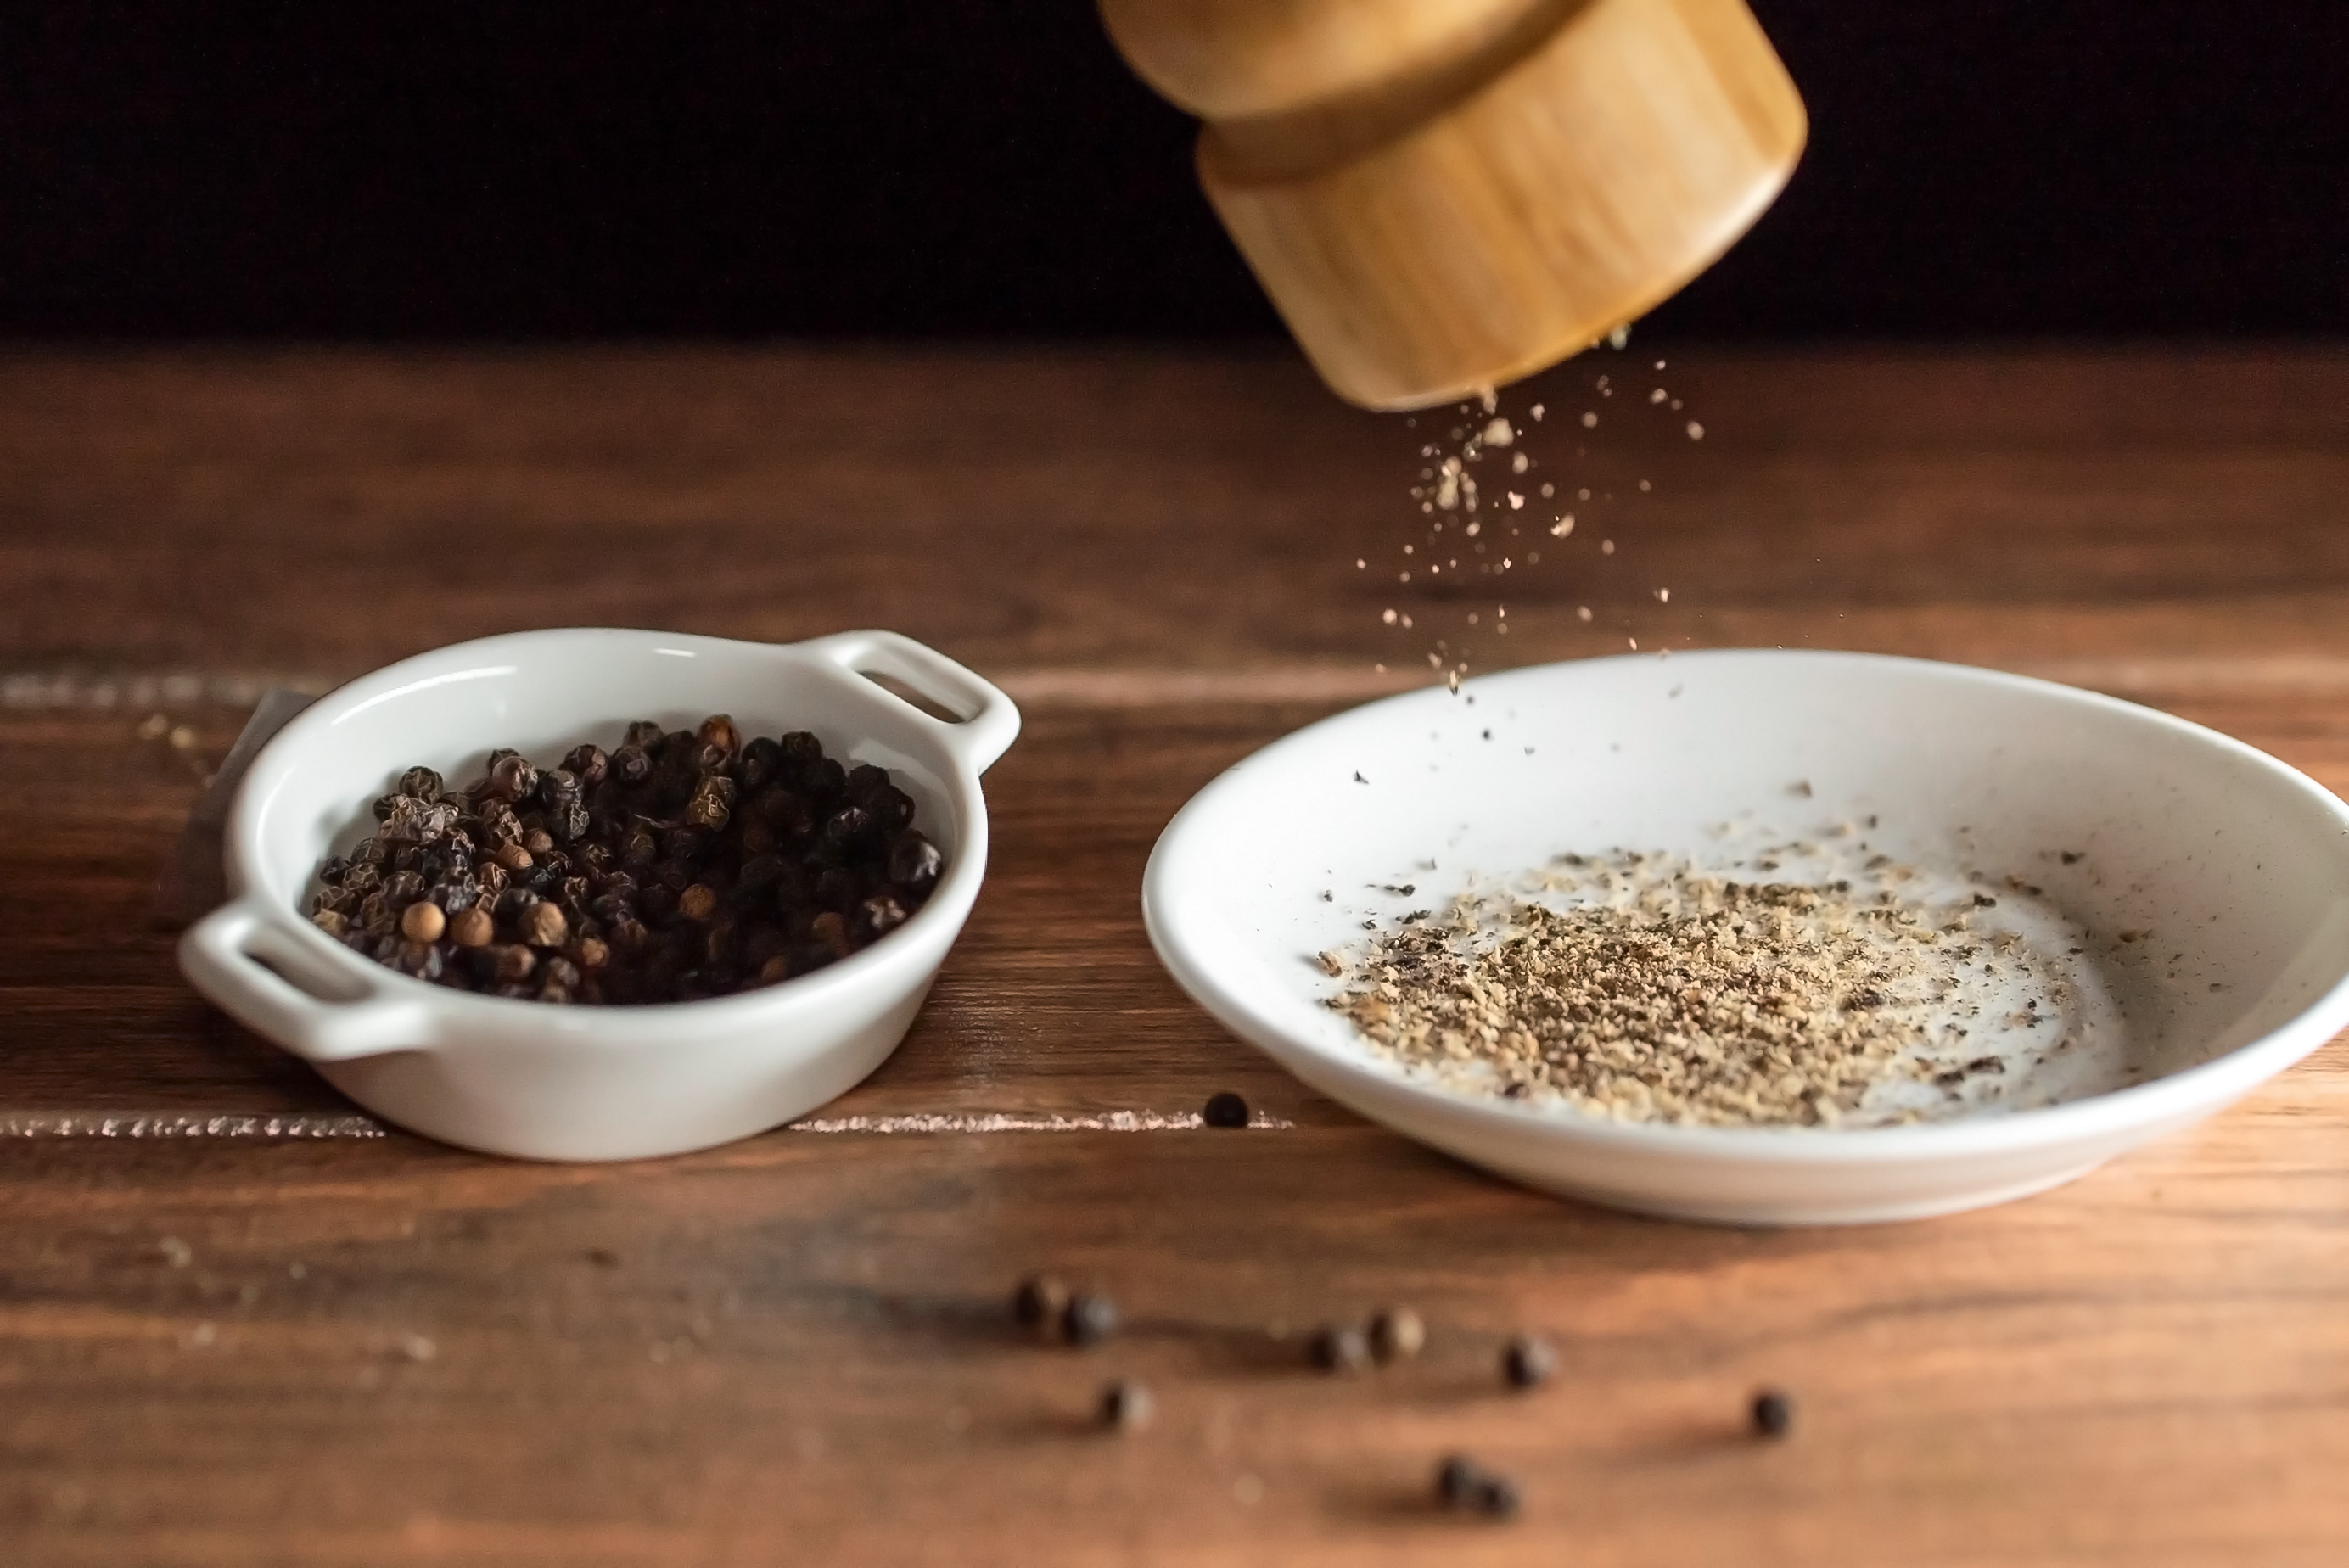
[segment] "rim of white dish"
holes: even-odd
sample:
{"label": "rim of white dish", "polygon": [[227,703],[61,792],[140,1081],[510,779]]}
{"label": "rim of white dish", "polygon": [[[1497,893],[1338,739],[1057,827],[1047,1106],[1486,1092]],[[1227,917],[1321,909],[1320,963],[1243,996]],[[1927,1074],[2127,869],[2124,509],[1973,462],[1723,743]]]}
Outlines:
{"label": "rim of white dish", "polygon": [[[1246,787],[1229,769],[1201,789],[1170,821],[1154,844],[1143,880],[1143,921],[1157,956],[1185,990],[1224,1025],[1278,1060],[1294,1054],[1383,1091],[1397,1092],[1498,1129],[1550,1133],[1629,1152],[1733,1156],[1740,1160],[1843,1162],[1940,1159],[2079,1140],[2205,1109],[2241,1094],[2319,1047],[2349,1023],[2349,975],[2344,975],[2279,1027],[2221,1056],[2156,1079],[2049,1107],[1940,1122],[1847,1130],[1798,1127],[1723,1127],[1620,1122],[1583,1112],[1470,1099],[1290,1031],[1275,1013],[1254,1006],[1190,959],[1164,908],[1165,871],[1191,819],[1226,791]],[[1790,664],[1838,663],[1930,671],[1938,677],[2029,691],[2115,714],[2232,755],[2321,806],[2349,833],[2349,804],[2299,770],[2231,737],[2140,704],[2034,677],[1949,662],[1888,655],[1799,649],[1711,649],[1671,654],[1673,664],[1763,661]],[[1365,714],[1451,699],[1448,690],[1432,686],[1359,705],[1283,736],[1234,766],[1302,747],[1325,729],[1362,722]],[[1523,667],[1464,681],[1462,688],[1495,693],[1537,677],[1653,661],[1656,655],[1615,655]]]}
{"label": "rim of white dish", "polygon": [[[646,1045],[648,1023],[668,1030],[701,1023],[733,1026],[744,1014],[819,1006],[836,993],[866,984],[975,901],[989,843],[981,779],[968,759],[939,747],[958,829],[957,852],[928,900],[896,931],[821,970],[759,989],[691,1001],[558,1007],[538,1002],[456,990],[416,978],[362,956],[315,926],[293,902],[278,912],[326,961],[389,998],[422,1001],[454,1015],[475,1013],[502,1032],[553,1030],[580,1043],[631,1048]],[[436,648],[386,665],[325,694],[288,722],[254,757],[232,802],[223,841],[234,903],[258,896],[255,875],[268,799],[340,718],[446,670],[533,645],[594,640],[791,654],[801,645],[632,628],[574,627],[502,634]],[[866,680],[875,707],[902,700]],[[848,672],[801,655],[810,670]]]}

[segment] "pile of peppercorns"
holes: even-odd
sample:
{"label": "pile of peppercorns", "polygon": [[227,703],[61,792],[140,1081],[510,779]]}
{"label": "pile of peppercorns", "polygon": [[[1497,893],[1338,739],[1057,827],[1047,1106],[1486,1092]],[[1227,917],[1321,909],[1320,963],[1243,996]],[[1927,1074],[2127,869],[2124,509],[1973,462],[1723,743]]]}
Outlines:
{"label": "pile of peppercorns", "polygon": [[823,967],[885,936],[922,907],[943,871],[943,855],[913,824],[915,803],[879,766],[843,767],[805,731],[743,742],[731,718],[718,714],[690,731],[634,722],[613,751],[585,743],[545,769],[512,749],[492,751],[482,777],[455,791],[431,768],[409,768],[373,807],[377,833],[319,866],[312,918],[322,930],[399,973],[464,990],[548,1003],[654,1004],[702,999],[774,984]]}

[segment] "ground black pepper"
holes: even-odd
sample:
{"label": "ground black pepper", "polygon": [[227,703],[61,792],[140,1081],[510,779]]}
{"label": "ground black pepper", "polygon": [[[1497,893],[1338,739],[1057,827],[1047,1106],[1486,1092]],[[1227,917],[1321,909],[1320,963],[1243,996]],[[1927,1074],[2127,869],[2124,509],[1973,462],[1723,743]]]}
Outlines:
{"label": "ground black pepper", "polygon": [[628,724],[624,742],[608,752],[591,741],[570,748],[560,766],[542,769],[511,748],[492,751],[474,782],[455,790],[431,768],[409,768],[373,806],[375,835],[319,864],[311,917],[322,931],[390,968],[459,989],[543,1002],[645,1004],[698,999],[781,982],[830,965],[884,937],[922,908],[945,867],[939,849],[915,827],[916,803],[879,766],[843,767],[807,732],[744,740],[730,717],[714,715],[694,729],[666,732],[650,720]]}

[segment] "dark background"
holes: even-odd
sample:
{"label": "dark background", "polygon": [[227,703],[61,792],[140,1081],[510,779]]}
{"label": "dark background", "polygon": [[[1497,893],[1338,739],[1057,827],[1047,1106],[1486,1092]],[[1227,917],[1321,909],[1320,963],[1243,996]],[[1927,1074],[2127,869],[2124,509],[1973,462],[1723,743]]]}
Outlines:
{"label": "dark background", "polygon": [[[0,22],[0,335],[551,339],[664,335],[1235,337],[1278,329],[1191,181],[1189,123],[1127,75],[1084,4],[589,4],[11,6]],[[1755,0],[1812,110],[1813,145],[1786,195],[1743,245],[1649,325],[1673,335],[1740,337],[2339,334],[2349,328],[2349,5],[2343,0]]]}

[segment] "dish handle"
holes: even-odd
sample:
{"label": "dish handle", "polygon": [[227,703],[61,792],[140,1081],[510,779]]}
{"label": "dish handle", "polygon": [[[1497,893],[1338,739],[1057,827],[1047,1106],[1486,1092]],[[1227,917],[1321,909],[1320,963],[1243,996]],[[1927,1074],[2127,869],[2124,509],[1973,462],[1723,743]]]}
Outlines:
{"label": "dish handle", "polygon": [[1020,715],[1009,697],[998,687],[948,657],[901,634],[882,630],[862,630],[833,634],[797,645],[855,675],[885,675],[899,680],[938,707],[963,716],[957,721],[941,720],[891,693],[887,694],[935,727],[950,750],[976,773],[982,773],[1007,750],[1020,728]]}
{"label": "dish handle", "polygon": [[177,954],[182,971],[199,990],[233,1016],[305,1059],[321,1062],[342,1060],[428,1044],[433,1012],[422,998],[398,996],[381,985],[329,968],[274,902],[250,893],[206,914],[182,936]]}

